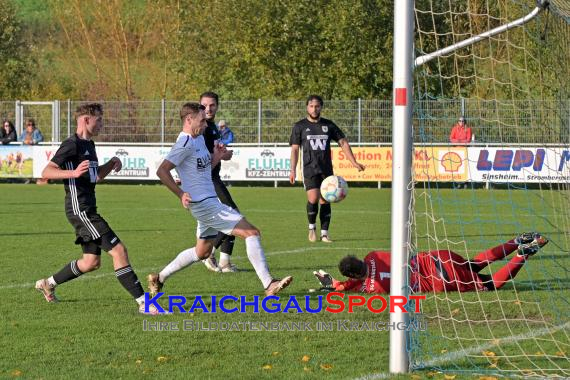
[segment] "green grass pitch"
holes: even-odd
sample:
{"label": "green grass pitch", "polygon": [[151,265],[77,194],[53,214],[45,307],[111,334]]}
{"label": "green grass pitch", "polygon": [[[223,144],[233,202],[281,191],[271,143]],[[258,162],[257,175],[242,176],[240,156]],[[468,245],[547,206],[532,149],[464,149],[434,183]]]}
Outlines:
{"label": "green grass pitch", "polygon": [[[135,303],[115,279],[110,258],[105,253],[99,270],[58,288],[59,304],[48,304],[33,287],[35,280],[51,275],[81,253],[73,243],[75,235],[64,214],[64,191],[62,185],[38,186],[0,183],[1,201],[0,273],[2,348],[0,352],[0,378],[352,378],[388,372],[389,332],[321,331],[233,331],[229,332],[143,331],[143,321],[182,322],[188,320],[203,322],[303,322],[370,321],[388,321],[389,314],[375,315],[361,308],[353,314],[241,313],[208,313],[181,314],[153,317],[138,315]],[[390,189],[353,188],[344,202],[333,206],[333,219],[330,231],[334,244],[308,243],[305,208],[306,199],[302,188],[231,187],[230,191],[245,216],[262,231],[262,241],[272,273],[276,276],[293,275],[295,280],[283,295],[308,295],[308,289],[318,287],[311,271],[323,268],[338,278],[337,262],[346,254],[364,255],[373,249],[390,249]],[[195,244],[195,222],[166,188],[155,185],[102,185],[97,186],[98,209],[127,246],[132,264],[142,282],[149,272],[159,270],[180,252]],[[508,192],[505,203],[495,202],[497,209],[474,213],[459,206],[462,200],[477,207],[471,197],[481,200],[491,196],[487,190],[438,191],[443,203],[433,208],[449,221],[445,232],[459,241],[464,235],[470,253],[509,239],[521,224],[517,222],[497,224],[497,215],[509,212],[512,202],[534,201],[528,191]],[[243,241],[236,241],[234,261],[242,271],[235,274],[214,274],[199,263],[171,277],[163,289],[167,294],[187,296],[262,295],[261,285],[247,259]],[[543,293],[567,292],[568,278],[562,273],[557,280],[560,289],[539,286],[531,292],[529,288],[548,280],[547,275],[570,265],[570,260],[551,244],[543,253],[551,259],[528,263],[534,271],[522,271],[516,279],[521,285],[520,289],[510,285],[498,295],[508,300],[518,297],[524,302],[528,296],[530,306],[525,308],[526,319],[545,317],[555,324],[561,310],[569,310],[562,302],[558,311],[533,310],[530,302]],[[508,337],[517,333],[501,330],[496,335],[506,339],[501,352],[537,351],[555,356],[560,347],[547,342],[538,349],[524,342],[509,343]],[[460,359],[436,365],[453,372],[457,368],[458,379],[471,376],[461,373],[461,368],[487,368],[487,359],[482,355],[481,363]],[[436,356],[459,347],[425,336],[426,351]],[[428,332],[434,336],[453,336],[453,324],[429,319]],[[433,314],[443,307],[455,309],[449,302],[460,295],[450,295],[444,302],[432,296],[425,309]],[[485,309],[468,304],[455,314],[484,319]],[[515,319],[521,315],[521,303],[505,302],[501,308]],[[473,324],[471,329],[487,338],[491,330],[488,325]],[[546,217],[532,225],[546,232],[553,231]],[[568,348],[568,329],[556,332]],[[495,223],[478,223],[478,218],[486,213]],[[475,293],[461,299],[471,301],[480,299]],[[493,301],[498,293],[478,295]],[[497,190],[493,195],[494,201],[507,193]],[[428,373],[443,380],[444,374]],[[568,369],[567,359],[558,363]],[[418,200],[417,208],[427,208]],[[418,214],[418,224],[426,219]],[[532,359],[538,363],[542,360],[538,355]],[[552,366],[550,358],[542,364]],[[428,375],[427,371],[419,371],[420,376]]]}

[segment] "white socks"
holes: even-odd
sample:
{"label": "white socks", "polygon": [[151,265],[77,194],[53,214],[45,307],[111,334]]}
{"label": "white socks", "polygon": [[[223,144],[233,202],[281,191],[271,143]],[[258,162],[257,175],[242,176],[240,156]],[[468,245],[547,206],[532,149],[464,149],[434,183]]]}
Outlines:
{"label": "white socks", "polygon": [[265,290],[271,283],[272,279],[265,259],[264,251],[261,245],[260,236],[251,236],[245,239],[247,255],[249,260],[254,268],[258,277],[261,281]]}
{"label": "white socks", "polygon": [[219,266],[221,267],[226,266],[230,263],[230,258],[231,256],[226,253],[222,252],[220,252]]}
{"label": "white socks", "polygon": [[[258,277],[263,285],[264,289],[268,287],[273,279],[269,271],[266,261],[264,251],[261,245],[260,236],[251,236],[245,239],[247,255],[249,260],[254,268]],[[196,253],[195,246],[179,253],[176,258],[169,263],[159,274],[159,281],[163,283],[173,274],[191,265],[196,262],[200,261]],[[220,253],[220,266],[229,263],[230,257],[231,256],[224,253]]]}
{"label": "white socks", "polygon": [[168,277],[186,267],[191,265],[196,262],[200,260],[197,255],[194,247],[182,251],[173,261],[171,261],[159,274],[159,281],[164,283]]}
{"label": "white socks", "polygon": [[57,284],[54,279],[53,276],[52,276],[47,279],[49,285],[54,288],[58,285]]}

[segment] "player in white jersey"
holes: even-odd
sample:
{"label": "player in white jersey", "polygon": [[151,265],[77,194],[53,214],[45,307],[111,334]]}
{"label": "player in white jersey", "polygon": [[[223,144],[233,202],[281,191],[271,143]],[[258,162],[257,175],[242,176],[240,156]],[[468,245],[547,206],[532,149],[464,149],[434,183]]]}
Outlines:
{"label": "player in white jersey", "polygon": [[[274,295],[291,283],[292,277],[288,276],[280,280],[273,278],[269,271],[260,239],[260,231],[246,220],[239,212],[221,203],[217,197],[211,176],[211,169],[228,153],[223,145],[215,145],[213,155],[209,153],[202,135],[207,125],[204,107],[197,103],[185,103],[179,113],[183,124],[183,129],[171,150],[157,170],[157,174],[163,184],[180,199],[183,207],[187,208],[198,221],[196,246],[183,251],[159,273],[152,273],[148,275],[149,291],[153,295],[159,292],[168,277],[184,268],[209,257],[212,251],[214,241],[219,231],[245,239],[247,255],[264,287],[266,295]],[[176,183],[171,174],[171,169],[176,169],[181,181],[181,189]]]}

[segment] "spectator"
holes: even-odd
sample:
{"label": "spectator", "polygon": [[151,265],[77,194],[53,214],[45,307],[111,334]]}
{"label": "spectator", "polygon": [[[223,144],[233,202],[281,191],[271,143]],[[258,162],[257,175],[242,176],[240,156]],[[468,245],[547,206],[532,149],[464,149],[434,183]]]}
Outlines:
{"label": "spectator", "polygon": [[449,138],[451,143],[461,143],[463,144],[471,142],[472,136],[472,132],[470,127],[466,123],[465,119],[462,115],[457,122],[453,127]]}
{"label": "spectator", "polygon": [[226,121],[225,120],[221,120],[218,125],[218,127],[220,134],[220,142],[227,146],[227,145],[231,144],[234,140],[234,136],[233,133],[227,125]]}
{"label": "spectator", "polygon": [[36,145],[44,140],[42,133],[37,129],[35,124],[35,120],[30,118],[26,122],[26,128],[20,137],[20,141],[25,145]]}
{"label": "spectator", "polygon": [[8,120],[4,120],[3,125],[0,132],[0,140],[3,145],[6,145],[10,143],[10,142],[17,141],[17,135],[15,129],[15,128],[12,122]]}

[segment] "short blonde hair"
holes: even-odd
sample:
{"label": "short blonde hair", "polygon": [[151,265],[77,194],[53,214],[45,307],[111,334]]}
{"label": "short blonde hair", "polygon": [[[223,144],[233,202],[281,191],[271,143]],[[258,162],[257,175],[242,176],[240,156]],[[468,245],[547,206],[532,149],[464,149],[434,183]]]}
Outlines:
{"label": "short blonde hair", "polygon": [[204,106],[198,103],[194,103],[190,102],[189,103],[185,103],[182,107],[180,111],[180,117],[182,121],[189,115],[192,117],[196,116],[200,111],[201,110],[205,110]]}
{"label": "short blonde hair", "polygon": [[76,121],[80,116],[86,115],[91,116],[99,116],[103,114],[103,108],[101,104],[99,103],[86,103],[88,104],[83,104],[77,107],[75,113],[75,117]]}

